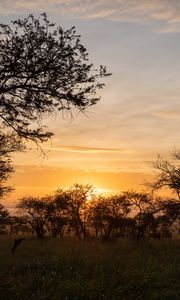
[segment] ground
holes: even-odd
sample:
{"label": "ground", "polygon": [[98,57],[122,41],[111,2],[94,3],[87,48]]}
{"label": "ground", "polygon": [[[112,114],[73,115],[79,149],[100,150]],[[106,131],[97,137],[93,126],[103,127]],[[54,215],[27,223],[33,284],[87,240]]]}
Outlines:
{"label": "ground", "polygon": [[0,237],[0,299],[3,300],[63,300],[67,299],[74,300],[102,299],[141,300],[180,300],[180,240],[152,241],[145,241],[137,242],[123,239],[115,242],[103,242],[95,240],[87,241],[52,239],[40,241],[35,239],[28,238],[19,245],[15,253],[12,254],[10,250],[13,243],[13,238],[5,237]]}

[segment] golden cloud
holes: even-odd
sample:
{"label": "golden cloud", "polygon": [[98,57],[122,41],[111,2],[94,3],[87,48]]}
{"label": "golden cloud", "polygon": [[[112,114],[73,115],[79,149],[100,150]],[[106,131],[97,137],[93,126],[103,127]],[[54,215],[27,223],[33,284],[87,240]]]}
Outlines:
{"label": "golden cloud", "polygon": [[67,15],[80,18],[105,18],[117,21],[132,22],[143,24],[149,24],[154,25],[157,30],[163,32],[173,32],[180,31],[180,2],[175,0],[135,0],[86,0],[87,1],[81,0],[33,0],[29,1],[23,0],[1,0],[0,7],[0,15],[18,14],[21,12],[34,11],[39,12],[43,11],[57,13],[60,15]]}
{"label": "golden cloud", "polygon": [[54,151],[72,152],[83,153],[116,153],[130,153],[131,151],[127,149],[115,148],[108,148],[90,147],[72,146],[61,146],[57,147],[53,147],[49,150]]}

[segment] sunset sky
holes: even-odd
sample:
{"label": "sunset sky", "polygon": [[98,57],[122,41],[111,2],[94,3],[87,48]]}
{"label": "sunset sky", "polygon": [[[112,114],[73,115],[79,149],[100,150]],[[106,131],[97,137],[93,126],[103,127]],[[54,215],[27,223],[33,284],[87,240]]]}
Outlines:
{"label": "sunset sky", "polygon": [[90,60],[97,67],[101,64],[106,66],[113,75],[105,79],[106,86],[101,93],[101,101],[84,115],[75,111],[73,120],[69,117],[63,119],[61,114],[44,121],[55,134],[52,141],[43,146],[48,155],[44,159],[34,145],[26,152],[15,155],[14,160],[17,170],[10,181],[17,189],[8,199],[14,199],[25,194],[42,195],[52,192],[59,187],[66,187],[76,182],[81,183],[89,183],[99,188],[111,190],[122,190],[132,188],[142,189],[144,180],[149,178],[151,171],[148,161],[155,159],[158,153],[164,155],[174,148],[180,148],[179,130],[180,126],[180,1],[172,0],[81,0],[0,0],[1,23],[8,23],[12,20],[27,16],[30,12],[37,16],[45,10],[49,19],[67,29],[75,25],[78,34],[81,34],[81,42],[87,49],[90,55]]}

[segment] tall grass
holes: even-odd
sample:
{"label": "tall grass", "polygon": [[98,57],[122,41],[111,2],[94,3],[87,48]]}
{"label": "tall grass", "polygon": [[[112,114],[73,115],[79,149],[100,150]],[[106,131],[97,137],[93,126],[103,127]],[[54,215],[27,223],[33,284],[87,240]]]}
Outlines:
{"label": "tall grass", "polygon": [[87,300],[106,299],[117,300],[115,299],[128,300],[134,299],[141,300],[180,300],[180,241],[153,241],[135,242],[128,240],[119,240],[116,242],[103,242],[95,240],[88,241],[68,240],[40,240],[27,239],[19,246],[13,255],[10,251],[13,240],[6,237],[0,237],[0,299],[3,300],[41,300],[70,300],[80,299]]}

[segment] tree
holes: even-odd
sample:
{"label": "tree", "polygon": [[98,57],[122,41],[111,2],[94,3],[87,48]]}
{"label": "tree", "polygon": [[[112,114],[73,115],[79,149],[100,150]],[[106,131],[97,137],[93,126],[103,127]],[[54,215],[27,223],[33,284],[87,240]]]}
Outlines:
{"label": "tree", "polygon": [[132,191],[129,191],[124,193],[125,198],[129,201],[132,210],[134,215],[133,218],[134,222],[134,226],[132,234],[135,238],[140,239],[142,239],[148,235],[151,235],[151,231],[155,230],[155,225],[156,227],[155,220],[155,214],[159,211],[159,207],[157,205],[157,200],[152,198],[150,194]]}
{"label": "tree", "polygon": [[64,233],[65,226],[67,225],[67,216],[66,203],[63,198],[54,196],[47,196],[46,199],[46,213],[45,211],[46,219],[46,226],[49,233],[52,237],[62,236]]}
{"label": "tree", "polygon": [[27,222],[35,233],[37,237],[37,238],[41,239],[44,238],[45,234],[46,220],[46,200],[45,198],[41,198],[28,196],[21,199],[17,205],[17,207],[23,214]]}
{"label": "tree", "polygon": [[130,203],[123,194],[111,195],[113,196],[104,197],[101,195],[94,200],[90,205],[89,222],[91,226],[93,230],[94,228],[96,237],[100,234],[100,237],[104,239],[108,239],[126,235],[127,223],[127,217],[130,212]]}
{"label": "tree", "polygon": [[91,185],[87,185],[75,184],[73,186],[66,190],[60,189],[56,191],[56,202],[60,201],[65,204],[64,209],[66,210],[69,223],[70,226],[74,232],[79,238],[84,237],[84,238],[88,236],[88,215],[89,209],[88,198],[91,194],[93,197],[93,189]]}
{"label": "tree", "polygon": [[130,210],[131,204],[129,200],[125,195],[126,194],[121,194],[117,195],[109,196],[107,199],[108,204],[109,208],[109,215],[107,219],[109,223],[109,227],[108,230],[110,235],[112,231],[113,233],[113,238],[114,236],[116,237],[126,235],[126,221],[125,221],[127,217],[131,210],[131,208]]}
{"label": "tree", "polygon": [[52,133],[44,130],[44,127],[41,122],[44,117],[58,111],[70,111],[74,107],[82,111],[98,102],[100,98],[96,93],[98,89],[103,88],[104,84],[98,81],[98,78],[110,75],[102,65],[99,70],[94,69],[93,64],[88,63],[88,54],[86,48],[81,44],[79,35],[77,35],[74,27],[66,31],[61,27],[55,27],[55,24],[50,23],[45,13],[42,13],[37,19],[31,14],[27,18],[17,20],[12,22],[12,26],[8,25],[0,24],[0,117],[3,123],[6,127],[10,128],[22,138],[29,139],[38,142],[42,142],[51,137]]}
{"label": "tree", "polygon": [[26,219],[26,217],[22,216],[11,215],[10,217],[9,226],[9,234],[12,235],[22,235],[32,234],[32,229],[31,227],[28,223]]}
{"label": "tree", "polygon": [[160,232],[161,236],[165,237],[169,237],[172,235],[173,231],[180,233],[180,204],[179,200],[169,199],[165,200],[161,200],[159,204],[161,210],[161,214],[158,217],[158,222],[161,228],[160,227]]}
{"label": "tree", "polygon": [[24,146],[19,138],[14,134],[4,134],[0,132],[0,197],[4,196],[4,195],[12,190],[12,187],[6,186],[5,183],[9,176],[13,173],[14,169],[12,165],[11,156],[14,152],[21,151],[24,149]]}
{"label": "tree", "polygon": [[170,160],[168,160],[164,159],[160,156],[159,155],[156,161],[152,163],[154,169],[158,171],[157,175],[155,177],[154,181],[146,184],[150,187],[152,191],[156,191],[164,187],[168,187],[171,191],[175,192],[179,200],[180,200],[180,166],[179,162],[180,158],[180,153],[177,151],[172,151],[171,154]]}
{"label": "tree", "polygon": [[98,197],[92,201],[91,200],[89,212],[88,221],[92,229],[95,233],[96,238],[97,237],[100,235],[101,238],[107,237],[107,231],[108,225],[106,221],[106,218],[109,213],[109,211],[107,203],[106,198],[101,195],[98,195]]}
{"label": "tree", "polygon": [[8,225],[10,217],[9,214],[8,210],[1,204],[0,205],[0,233],[6,233],[6,226]]}

